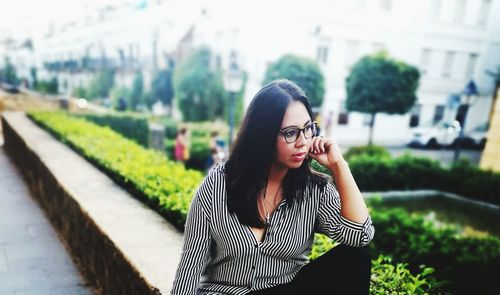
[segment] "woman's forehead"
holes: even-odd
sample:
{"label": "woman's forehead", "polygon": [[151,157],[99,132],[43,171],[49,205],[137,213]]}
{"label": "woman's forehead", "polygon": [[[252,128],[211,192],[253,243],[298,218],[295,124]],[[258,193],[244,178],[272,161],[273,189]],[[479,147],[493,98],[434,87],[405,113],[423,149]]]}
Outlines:
{"label": "woman's forehead", "polygon": [[294,101],[289,104],[287,108],[284,116],[282,121],[281,128],[292,126],[299,126],[301,127],[308,123],[311,119],[307,110],[303,103],[299,101]]}

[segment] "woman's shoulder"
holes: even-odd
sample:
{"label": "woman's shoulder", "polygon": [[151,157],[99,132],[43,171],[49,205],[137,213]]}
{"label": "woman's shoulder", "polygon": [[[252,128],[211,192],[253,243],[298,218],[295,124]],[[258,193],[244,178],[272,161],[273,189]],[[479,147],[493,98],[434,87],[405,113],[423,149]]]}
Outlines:
{"label": "woman's shoulder", "polygon": [[214,166],[215,167],[211,168],[206,177],[212,179],[212,180],[217,179],[225,179],[225,171],[226,173],[225,163],[222,163],[222,164]]}
{"label": "woman's shoulder", "polygon": [[218,198],[225,190],[225,171],[224,165],[219,165],[212,168],[205,177],[199,188],[200,198],[205,202],[213,202],[213,200]]}

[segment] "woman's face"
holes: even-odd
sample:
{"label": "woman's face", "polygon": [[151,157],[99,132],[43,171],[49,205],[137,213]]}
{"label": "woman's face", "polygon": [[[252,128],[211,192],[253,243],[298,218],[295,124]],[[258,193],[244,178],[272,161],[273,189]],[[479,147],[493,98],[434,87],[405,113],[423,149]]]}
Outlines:
{"label": "woman's face", "polygon": [[[308,151],[312,142],[312,137],[308,139],[305,138],[304,133],[299,131],[300,133],[298,139],[294,142],[289,143],[285,140],[285,136],[280,132],[277,137],[277,144],[276,142],[277,151],[275,163],[282,167],[291,168],[299,168],[302,164],[308,154]],[[280,130],[284,131],[291,130],[287,128],[294,127],[303,128],[307,126],[311,123],[311,119],[304,104],[299,101],[293,101],[288,106],[281,124]]]}

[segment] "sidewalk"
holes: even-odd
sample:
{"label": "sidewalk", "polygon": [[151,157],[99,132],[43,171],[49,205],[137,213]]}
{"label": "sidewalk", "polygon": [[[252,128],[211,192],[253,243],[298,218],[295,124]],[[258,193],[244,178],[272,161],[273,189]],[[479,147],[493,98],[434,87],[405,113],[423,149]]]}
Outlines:
{"label": "sidewalk", "polygon": [[85,285],[85,281],[73,263],[65,248],[35,200],[29,194],[29,190],[18,170],[6,155],[2,145],[3,141],[0,131],[0,295],[29,294],[49,294],[53,295],[60,294],[78,294],[92,295],[91,289]]}

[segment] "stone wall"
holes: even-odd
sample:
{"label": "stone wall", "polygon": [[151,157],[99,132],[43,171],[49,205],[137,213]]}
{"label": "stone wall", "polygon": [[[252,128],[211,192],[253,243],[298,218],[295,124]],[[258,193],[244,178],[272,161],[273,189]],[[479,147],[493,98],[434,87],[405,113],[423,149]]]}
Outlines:
{"label": "stone wall", "polygon": [[480,167],[484,169],[491,169],[495,171],[500,172],[500,98],[500,87],[497,91],[497,96],[496,102],[494,106],[492,117],[490,123],[490,127],[488,131],[486,145],[482,155],[480,163]]}
{"label": "stone wall", "polygon": [[6,151],[23,173],[33,194],[66,244],[74,260],[86,278],[100,294],[169,294],[179,259],[182,243],[182,234],[156,213],[134,198],[69,148],[52,137],[37,126],[22,113],[7,112],[2,115],[2,120]]}

